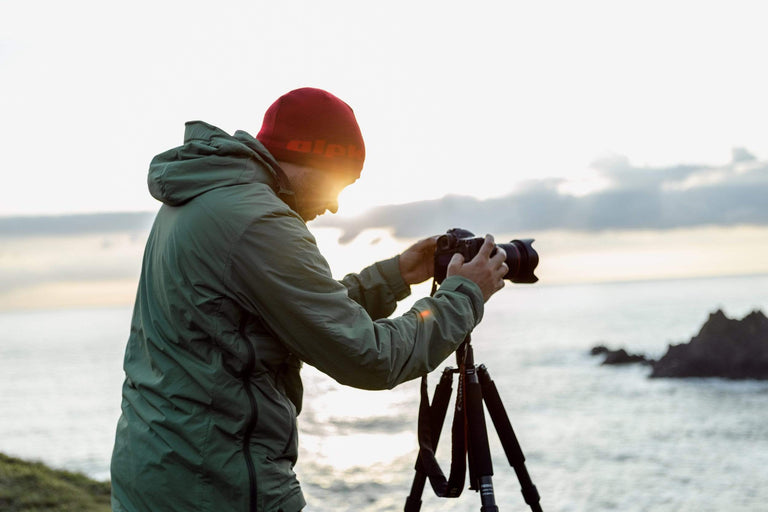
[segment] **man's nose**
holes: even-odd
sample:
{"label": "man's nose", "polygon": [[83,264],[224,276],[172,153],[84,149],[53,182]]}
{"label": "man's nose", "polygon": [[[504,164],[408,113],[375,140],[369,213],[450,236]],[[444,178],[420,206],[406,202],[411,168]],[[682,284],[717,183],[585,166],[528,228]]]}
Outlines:
{"label": "man's nose", "polygon": [[338,210],[338,202],[337,200],[329,203],[328,207],[327,205],[327,210],[331,212],[332,214],[336,214]]}

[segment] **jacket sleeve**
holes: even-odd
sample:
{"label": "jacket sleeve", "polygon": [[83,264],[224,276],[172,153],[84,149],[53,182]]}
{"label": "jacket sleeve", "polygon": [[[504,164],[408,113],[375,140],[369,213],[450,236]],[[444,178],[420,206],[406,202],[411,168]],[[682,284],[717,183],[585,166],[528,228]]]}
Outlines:
{"label": "jacket sleeve", "polygon": [[410,295],[410,288],[403,280],[399,270],[399,256],[386,260],[378,262],[366,268],[358,274],[348,274],[340,281],[348,289],[348,296],[363,307],[372,319],[386,318],[394,312],[397,302]]}
{"label": "jacket sleeve", "polygon": [[472,281],[456,276],[447,278],[434,296],[421,299],[405,314],[397,318],[374,320],[362,306],[351,298],[347,288],[333,278],[327,262],[320,254],[314,239],[298,216],[288,209],[254,219],[232,251],[228,285],[235,299],[248,311],[259,316],[277,338],[296,356],[343,384],[366,389],[387,389],[430,372],[451,354],[482,318],[484,303],[480,289]]}

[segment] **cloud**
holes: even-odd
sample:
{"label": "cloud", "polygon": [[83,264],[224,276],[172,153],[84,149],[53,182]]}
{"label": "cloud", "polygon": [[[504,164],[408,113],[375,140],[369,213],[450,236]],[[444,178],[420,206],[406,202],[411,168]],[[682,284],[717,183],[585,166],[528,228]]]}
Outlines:
{"label": "cloud", "polygon": [[136,279],[139,273],[146,234],[142,236],[133,231],[102,234],[69,234],[62,236],[0,237],[0,294],[16,289],[53,282],[74,282]]}
{"label": "cloud", "polygon": [[11,238],[41,236],[63,236],[131,231],[136,232],[145,232],[149,230],[155,214],[151,212],[118,212],[112,213],[78,214],[55,216],[34,216],[0,217],[0,237],[7,237]]}
{"label": "cloud", "polygon": [[627,230],[660,230],[706,226],[768,225],[768,162],[761,162],[743,148],[735,148],[731,162],[725,166],[680,165],[668,167],[639,167],[632,165],[625,156],[611,156],[595,162],[591,167],[598,175],[602,187],[584,195],[566,194],[568,181],[564,180],[546,180],[529,182],[512,194],[497,198],[481,200],[463,196],[448,196],[441,199],[375,208],[358,217],[325,216],[315,221],[315,226],[342,228],[341,243],[349,242],[366,228],[389,228],[397,237],[420,237],[442,232],[451,227],[462,227],[478,233],[513,233],[517,236],[531,236],[538,231],[556,229],[580,231]]}
{"label": "cloud", "polygon": [[736,162],[755,161],[756,157],[744,148],[738,147],[737,148],[733,148],[732,153],[733,157],[733,161]]}
{"label": "cloud", "polygon": [[[549,275],[572,277],[575,262],[612,261],[611,265],[579,275],[617,278],[639,274],[633,269],[638,258],[656,257],[671,274],[693,272],[687,266],[694,248],[709,247],[709,270],[726,271],[732,267],[764,272],[764,236],[768,223],[768,162],[760,161],[744,149],[734,149],[732,161],[723,166],[679,165],[664,167],[635,166],[625,157],[616,154],[592,163],[595,178],[589,187],[573,187],[573,182],[563,179],[534,180],[521,184],[515,192],[502,197],[481,200],[473,197],[453,195],[434,200],[376,207],[359,216],[325,215],[312,223],[313,227],[336,227],[343,232],[338,242],[349,243],[367,229],[382,229],[401,239],[416,238],[444,232],[451,227],[463,227],[477,234],[492,233],[502,237],[536,238],[542,248],[549,247]],[[127,303],[131,300],[140,271],[141,254],[155,214],[151,212],[0,218],[0,307],[40,307],[62,303],[107,303],[106,296]],[[696,240],[687,250],[680,241],[680,228],[695,228]],[[617,244],[617,235],[640,245],[611,252],[611,244]],[[749,242],[748,249],[735,251],[729,243],[740,236]],[[653,252],[643,245],[644,230],[654,230]],[[561,231],[556,239],[545,236],[544,231]],[[589,239],[589,250],[572,246]],[[350,252],[361,249],[354,244],[339,252]],[[572,232],[563,243],[564,230]],[[623,268],[618,261],[630,262]],[[670,264],[677,256],[678,266]],[[364,245],[366,237],[357,240]]]}
{"label": "cloud", "polygon": [[[341,228],[340,242],[347,243],[367,228],[388,229],[398,238],[415,238],[443,232],[450,227],[461,227],[477,233],[513,234],[517,236],[534,236],[542,230],[567,230],[585,232],[612,230],[664,230],[689,227],[751,225],[768,227],[768,162],[758,160],[745,148],[733,148],[731,163],[721,166],[699,165],[677,165],[665,167],[642,167],[634,165],[623,155],[612,155],[596,161],[591,165],[600,186],[582,194],[570,193],[569,181],[562,179],[535,180],[524,183],[513,193],[500,197],[482,200],[468,196],[450,195],[440,199],[376,207],[358,216],[326,215],[314,221],[312,226]],[[21,237],[91,235],[122,232],[143,238],[150,228],[154,214],[149,212],[0,218],[0,239],[14,240]]]}
{"label": "cloud", "polygon": [[143,248],[154,216],[152,212],[127,212],[52,216],[22,217],[0,217],[0,309],[10,305],[49,304],[43,292],[34,297],[26,297],[23,291],[58,284],[65,297],[78,294],[72,283],[109,283],[111,287],[117,281],[135,284],[139,273]]}

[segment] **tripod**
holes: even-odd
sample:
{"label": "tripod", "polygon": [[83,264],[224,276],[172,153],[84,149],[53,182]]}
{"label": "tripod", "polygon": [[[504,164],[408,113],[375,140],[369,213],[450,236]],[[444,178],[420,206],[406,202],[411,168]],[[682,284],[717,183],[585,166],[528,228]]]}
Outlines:
{"label": "tripod", "polygon": [[[516,472],[524,499],[533,512],[541,512],[538,492],[531,480],[524,463],[525,459],[494,383],[484,365],[475,366],[470,337],[467,337],[456,352],[458,369],[446,368],[436,389],[431,406],[429,401],[426,377],[422,378],[419,418],[419,440],[420,450],[415,467],[416,471],[410,493],[406,500],[404,512],[418,512],[422,506],[421,498],[427,478],[438,496],[445,497],[456,497],[461,494],[464,484],[466,460],[469,464],[470,489],[480,492],[481,512],[498,512],[494,492],[492,479],[493,471],[483,408],[484,401],[510,464]],[[460,375],[452,431],[452,455],[450,477],[446,480],[434,456],[450,398],[454,372]]]}

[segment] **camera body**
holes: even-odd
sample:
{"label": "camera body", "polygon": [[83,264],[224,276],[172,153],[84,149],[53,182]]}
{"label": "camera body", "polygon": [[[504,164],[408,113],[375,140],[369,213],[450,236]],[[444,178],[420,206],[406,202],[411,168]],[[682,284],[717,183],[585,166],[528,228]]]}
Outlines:
{"label": "camera body", "polygon": [[[475,236],[472,232],[459,228],[452,228],[438,238],[434,255],[435,271],[435,282],[440,283],[445,279],[448,265],[454,254],[459,253],[464,257],[464,261],[468,262],[477,254],[484,242],[484,238]],[[537,253],[532,247],[533,239],[525,239],[519,240],[515,239],[506,244],[496,244],[506,252],[506,263],[509,270],[503,278],[516,283],[536,283],[538,279],[533,272],[538,264],[539,258]],[[491,255],[498,249],[494,248]]]}

